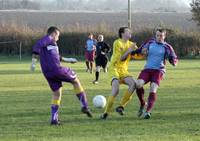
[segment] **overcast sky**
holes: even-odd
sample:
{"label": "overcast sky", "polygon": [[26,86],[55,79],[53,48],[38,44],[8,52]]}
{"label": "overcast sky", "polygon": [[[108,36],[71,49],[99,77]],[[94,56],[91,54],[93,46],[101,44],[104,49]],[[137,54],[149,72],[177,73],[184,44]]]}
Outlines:
{"label": "overcast sky", "polygon": [[[103,10],[108,10],[106,11],[112,10],[116,11],[117,10],[126,10],[127,8],[127,6],[128,0],[33,0],[31,1],[36,1],[41,3],[41,9],[49,9],[55,8],[55,9],[59,8],[59,10],[96,10],[94,11]],[[185,11],[186,8],[189,11],[191,0],[132,0],[132,9],[136,10],[135,11],[135,12],[140,11],[153,11],[157,10],[158,11],[159,9],[165,11],[166,9],[170,11]]]}
{"label": "overcast sky", "polygon": [[[176,0],[174,1],[178,1],[182,4],[188,5],[189,7],[189,3],[193,0]],[[54,0],[36,0],[39,1],[56,1]],[[86,1],[87,2],[89,0],[83,0],[81,1]],[[110,1],[108,0],[100,0],[103,1]],[[73,1],[78,1],[76,0],[70,0]],[[136,0],[131,0],[134,1]],[[159,0],[161,1],[163,0]],[[97,1],[99,0],[96,0]],[[141,1],[142,1],[143,0],[141,0]],[[95,1],[95,0],[94,0],[94,1]]]}

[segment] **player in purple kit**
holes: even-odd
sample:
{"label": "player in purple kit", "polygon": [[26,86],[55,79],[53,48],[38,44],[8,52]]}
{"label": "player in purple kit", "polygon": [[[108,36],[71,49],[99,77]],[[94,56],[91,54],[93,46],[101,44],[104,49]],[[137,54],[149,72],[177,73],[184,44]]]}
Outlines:
{"label": "player in purple kit", "polygon": [[[147,56],[146,64],[145,64],[144,68],[139,75],[137,82],[137,90],[136,92],[140,101],[140,108],[138,112],[138,116],[141,117],[144,113],[144,119],[149,119],[151,116],[151,112],[157,97],[157,90],[160,85],[160,81],[162,80],[164,75],[166,71],[165,69],[166,59],[168,59],[170,63],[174,66],[176,66],[178,61],[175,53],[172,47],[166,41],[165,43],[166,34],[166,30],[159,28],[156,31],[156,33],[155,38],[153,38],[146,42],[137,50],[132,52],[132,54],[142,54]],[[146,111],[145,110],[144,90],[143,86],[148,83],[149,81],[150,83],[150,91],[148,99]]]}
{"label": "player in purple kit", "polygon": [[33,54],[41,56],[40,57],[40,62],[42,71],[50,87],[53,92],[52,102],[51,109],[51,124],[54,125],[59,125],[60,123],[58,117],[58,112],[61,100],[62,90],[62,82],[68,82],[72,84],[74,88],[76,95],[78,98],[81,104],[81,111],[87,115],[88,117],[92,117],[92,115],[88,107],[88,104],[86,94],[75,72],[69,68],[67,67],[62,67],[60,61],[63,60],[67,62],[75,62],[75,61],[61,57],[59,53],[58,47],[56,42],[59,40],[60,30],[56,27],[50,27],[47,32],[47,35],[40,39],[33,47]]}

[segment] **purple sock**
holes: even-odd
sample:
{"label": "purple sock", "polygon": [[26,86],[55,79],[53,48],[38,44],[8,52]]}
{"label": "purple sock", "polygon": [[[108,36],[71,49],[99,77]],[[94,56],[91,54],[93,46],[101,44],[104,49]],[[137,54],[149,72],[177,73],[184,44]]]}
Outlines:
{"label": "purple sock", "polygon": [[59,106],[57,105],[51,105],[51,121],[58,121],[58,112]]}
{"label": "purple sock", "polygon": [[82,107],[87,108],[88,108],[88,104],[86,96],[87,95],[83,92],[80,93],[76,95],[78,98],[80,102]]}

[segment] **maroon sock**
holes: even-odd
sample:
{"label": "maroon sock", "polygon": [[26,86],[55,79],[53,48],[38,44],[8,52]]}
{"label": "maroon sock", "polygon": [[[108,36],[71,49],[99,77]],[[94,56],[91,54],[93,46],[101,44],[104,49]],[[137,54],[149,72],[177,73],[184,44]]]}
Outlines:
{"label": "maroon sock", "polygon": [[142,87],[143,88],[136,89],[136,92],[140,102],[141,106],[144,106],[145,105],[144,94],[144,88]]}
{"label": "maroon sock", "polygon": [[157,97],[156,93],[151,92],[149,95],[148,99],[147,112],[151,112],[152,109],[157,98]]}

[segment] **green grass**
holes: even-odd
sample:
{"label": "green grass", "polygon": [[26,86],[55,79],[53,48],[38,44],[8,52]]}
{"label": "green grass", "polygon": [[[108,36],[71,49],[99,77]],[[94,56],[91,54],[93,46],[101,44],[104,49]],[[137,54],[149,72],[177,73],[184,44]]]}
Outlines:
{"label": "green grass", "polygon": [[[2,59],[0,62],[0,140],[5,141],[15,140],[24,141],[98,141],[147,141],[200,141],[200,69],[199,60],[181,60],[178,67],[174,68],[169,65],[166,67],[168,68],[165,80],[161,82],[161,86],[158,92],[158,98],[150,120],[145,120],[137,118],[136,114],[139,107],[139,103],[136,96],[129,104],[126,109],[126,115],[122,117],[114,112],[112,114],[108,120],[104,121],[99,120],[99,117],[103,110],[94,108],[91,101],[94,96],[100,94],[106,96],[110,95],[110,83],[107,74],[101,73],[99,85],[94,85],[91,83],[95,76],[86,73],[84,63],[73,64],[63,64],[63,65],[72,67],[77,73],[89,97],[89,101],[94,115],[94,119],[89,119],[84,115],[81,114],[79,104],[75,96],[71,85],[64,83],[63,92],[62,106],[60,110],[60,117],[63,122],[63,126],[55,127],[49,125],[50,112],[51,92],[46,81],[41,73],[40,68],[38,63],[36,72],[32,73],[29,71],[30,61],[24,61],[20,62],[17,60]],[[130,62],[130,71],[135,78],[144,65],[144,61]],[[121,86],[120,94],[116,100],[115,107],[119,102],[122,93],[126,90],[126,86]],[[146,97],[148,94],[148,84],[146,87]]]}

